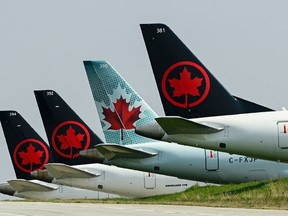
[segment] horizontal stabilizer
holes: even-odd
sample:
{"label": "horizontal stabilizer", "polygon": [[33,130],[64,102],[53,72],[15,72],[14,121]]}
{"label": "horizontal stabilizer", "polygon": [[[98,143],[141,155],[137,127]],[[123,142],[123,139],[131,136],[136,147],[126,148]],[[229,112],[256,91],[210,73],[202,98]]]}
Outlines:
{"label": "horizontal stabilizer", "polygon": [[237,103],[241,105],[244,111],[243,112],[243,113],[262,112],[270,111],[274,111],[274,110],[263,106],[249,101],[236,96],[232,96],[236,99]]}
{"label": "horizontal stabilizer", "polygon": [[8,182],[12,188],[13,187],[19,194],[20,192],[35,191],[43,192],[46,191],[52,191],[58,189],[59,186],[55,184],[48,183],[36,180],[30,180],[18,179],[16,180],[9,180]]}
{"label": "horizontal stabilizer", "polygon": [[96,177],[101,175],[101,173],[93,173],[86,170],[84,170],[69,166],[64,164],[58,163],[48,163],[50,164],[46,164],[45,167],[56,179],[73,178],[91,178]]}
{"label": "horizontal stabilizer", "polygon": [[161,126],[165,133],[169,135],[178,134],[206,134],[215,133],[223,130],[223,127],[220,127],[213,124],[213,125],[209,123],[200,123],[179,117],[158,117],[160,118],[156,118],[157,123]]}
{"label": "horizontal stabilizer", "polygon": [[113,159],[126,158],[133,158],[135,159],[140,158],[146,158],[151,157],[156,155],[158,154],[154,152],[150,152],[132,148],[126,146],[115,144],[100,144],[94,147],[102,153],[105,158],[109,160]]}

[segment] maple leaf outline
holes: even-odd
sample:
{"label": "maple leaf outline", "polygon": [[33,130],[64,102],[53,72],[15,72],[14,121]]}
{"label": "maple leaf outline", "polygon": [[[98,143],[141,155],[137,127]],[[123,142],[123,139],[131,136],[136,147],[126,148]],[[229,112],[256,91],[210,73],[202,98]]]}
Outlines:
{"label": "maple leaf outline", "polygon": [[130,103],[121,97],[114,103],[113,102],[114,107],[114,111],[108,108],[103,108],[103,113],[105,117],[104,120],[110,123],[110,125],[109,129],[114,130],[127,129],[127,130],[135,128],[134,123],[140,119],[139,115],[141,114],[140,108],[142,107],[132,107],[131,109]]}
{"label": "maple leaf outline", "polygon": [[65,134],[65,130],[67,130],[70,124],[71,125],[76,127],[76,131],[78,131],[77,127],[78,128],[79,128],[82,134],[83,131],[85,135],[84,140],[85,141],[82,146],[83,146],[81,150],[83,149],[87,149],[91,143],[90,142],[90,134],[87,128],[82,124],[76,121],[64,121],[54,128],[51,139],[53,149],[58,153],[60,157],[72,159],[72,155],[74,158],[79,156],[79,152],[71,152],[70,150],[70,153],[66,151],[65,152],[59,148],[61,147],[57,137],[58,135]]}
{"label": "maple leaf outline", "polygon": [[203,85],[202,84],[203,78],[196,77],[192,79],[191,78],[191,72],[188,71],[186,67],[185,66],[182,72],[180,72],[180,79],[172,78],[174,79],[168,79],[168,81],[170,85],[170,87],[174,89],[173,93],[173,97],[179,97],[183,95],[185,96],[185,107],[188,108],[188,95],[190,95],[194,97],[199,96],[200,96],[200,93],[198,88]]}
{"label": "maple leaf outline", "polygon": [[[146,105],[140,97],[139,101],[139,96],[134,94],[132,90],[128,89],[128,90],[124,87],[122,88],[120,84],[119,82],[117,88],[113,89],[113,93],[111,94],[106,94],[109,98],[110,103],[106,104],[103,100],[99,102],[99,101],[96,100],[96,105],[98,113],[100,114],[99,117],[100,118],[103,131],[111,131],[111,126],[112,126],[109,120],[107,122],[107,118],[104,114],[105,110],[109,109],[111,112],[115,112],[115,108],[114,104],[121,98],[126,100],[127,104],[129,104],[128,109],[130,111],[134,109],[139,107],[140,109],[139,108],[140,113],[138,117],[140,118],[135,121],[135,124],[138,120],[143,119],[146,117],[144,113],[144,112],[147,108]],[[131,101],[132,95],[134,99],[135,97],[133,104],[131,104]],[[133,128],[135,128],[134,124],[133,123]],[[130,91],[132,93],[126,93]],[[121,123],[122,122],[118,123],[121,124]]]}
{"label": "maple leaf outline", "polygon": [[[202,67],[196,63],[191,61],[181,61],[175,63],[168,68],[164,73],[162,77],[161,84],[161,89],[164,96],[169,102],[175,106],[186,109],[189,107],[194,107],[198,105],[204,101],[208,95],[210,91],[210,80],[209,76],[203,67]],[[173,95],[173,88],[170,87],[169,84],[168,80],[171,73],[175,73],[173,71],[176,69],[179,73],[179,69],[177,69],[177,68],[181,67],[180,69],[184,67],[189,67],[192,66],[193,68],[193,75],[197,74],[198,74],[199,71],[202,75],[199,76],[203,78],[203,82],[201,88],[200,87],[201,92],[201,96],[193,98],[193,101],[185,104],[176,100],[175,101],[175,97],[171,96]],[[198,71],[194,74],[194,67]],[[167,91],[170,90],[169,92]]]}
{"label": "maple leaf outline", "polygon": [[32,172],[33,166],[33,164],[37,164],[38,165],[42,163],[40,159],[42,158],[44,151],[38,150],[39,151],[35,151],[35,147],[30,143],[26,150],[26,152],[24,151],[18,152],[19,157],[22,159],[21,164],[24,165],[24,166],[29,164],[30,166],[30,172]]}
{"label": "maple leaf outline", "polygon": [[75,133],[75,129],[73,129],[72,125],[69,125],[69,127],[66,131],[66,135],[60,134],[62,135],[57,135],[57,138],[61,145],[60,149],[62,150],[66,150],[66,149],[70,148],[70,158],[74,157],[73,156],[73,148],[80,149],[82,149],[82,143],[80,143],[84,140],[85,134],[78,133],[78,134]]}

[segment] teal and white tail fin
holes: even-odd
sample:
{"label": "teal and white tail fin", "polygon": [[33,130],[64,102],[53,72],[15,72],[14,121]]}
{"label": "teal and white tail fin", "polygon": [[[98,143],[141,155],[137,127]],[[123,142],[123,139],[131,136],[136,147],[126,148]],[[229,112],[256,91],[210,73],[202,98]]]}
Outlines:
{"label": "teal and white tail fin", "polygon": [[107,142],[111,143],[130,144],[150,142],[154,142],[154,140],[140,136],[135,133],[135,127],[138,126],[155,122],[155,117],[159,117],[155,113],[137,93],[133,89],[117,72],[107,61],[84,61],[85,68],[90,86],[101,122],[102,128]]}

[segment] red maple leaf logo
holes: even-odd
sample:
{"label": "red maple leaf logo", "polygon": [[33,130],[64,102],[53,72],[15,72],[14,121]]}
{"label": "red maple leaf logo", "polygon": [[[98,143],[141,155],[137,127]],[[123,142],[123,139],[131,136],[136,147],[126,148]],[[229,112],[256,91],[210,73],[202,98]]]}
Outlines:
{"label": "red maple leaf logo", "polygon": [[168,80],[170,84],[171,88],[174,88],[173,97],[179,97],[183,95],[184,93],[185,97],[185,103],[186,109],[188,106],[188,94],[192,95],[193,96],[200,96],[199,90],[198,87],[200,87],[202,82],[203,78],[196,77],[193,79],[191,79],[191,74],[184,66],[184,70],[180,73],[180,78],[179,80],[175,78]]}
{"label": "red maple leaf logo", "polygon": [[74,129],[73,129],[71,125],[70,125],[68,129],[66,131],[66,135],[59,135],[57,136],[58,140],[61,144],[61,150],[65,150],[68,148],[70,148],[70,158],[72,158],[72,149],[75,148],[80,149],[82,148],[82,144],[81,143],[83,140],[85,135],[80,133],[78,134],[76,134]]}
{"label": "red maple leaf logo", "polygon": [[33,164],[41,164],[41,159],[43,155],[43,151],[40,150],[36,151],[35,152],[35,147],[30,143],[26,150],[26,152],[24,151],[18,153],[20,158],[22,159],[21,165],[26,165],[30,164],[30,172],[32,172]]}
{"label": "red maple leaf logo", "polygon": [[135,127],[133,124],[138,120],[141,118],[139,116],[141,112],[140,110],[141,106],[134,108],[132,108],[130,112],[129,107],[129,103],[127,103],[125,99],[122,98],[122,96],[118,99],[117,99],[116,103],[113,103],[115,110],[113,111],[109,108],[104,108],[103,106],[103,113],[105,117],[104,120],[110,123],[111,125],[109,129],[115,130],[124,129],[134,129]]}

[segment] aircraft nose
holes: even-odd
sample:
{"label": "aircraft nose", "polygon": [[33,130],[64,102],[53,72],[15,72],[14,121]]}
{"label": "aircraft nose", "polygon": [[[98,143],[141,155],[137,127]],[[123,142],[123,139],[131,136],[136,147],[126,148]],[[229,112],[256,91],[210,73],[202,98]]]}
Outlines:
{"label": "aircraft nose", "polygon": [[1,183],[0,186],[0,193],[1,193],[12,196],[15,194],[16,190],[12,188],[9,184],[10,183]]}
{"label": "aircraft nose", "polygon": [[162,140],[162,138],[165,134],[164,130],[161,127],[158,123],[151,123],[153,124],[149,124],[138,126],[136,126],[135,131],[137,134],[142,136],[158,140]]}

